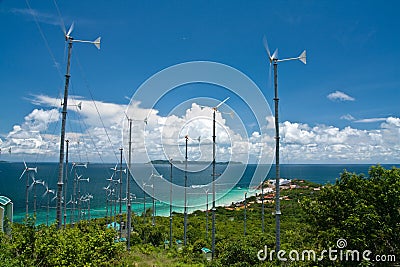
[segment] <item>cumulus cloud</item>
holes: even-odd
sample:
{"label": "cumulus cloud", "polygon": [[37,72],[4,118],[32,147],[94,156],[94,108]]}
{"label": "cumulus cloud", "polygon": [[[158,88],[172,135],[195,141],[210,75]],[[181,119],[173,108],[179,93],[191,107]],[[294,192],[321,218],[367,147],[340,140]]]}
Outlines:
{"label": "cumulus cloud", "polygon": [[382,123],[378,129],[366,130],[362,130],[350,127],[349,126],[342,129],[332,126],[320,125],[312,127],[306,124],[286,122],[282,123],[280,127],[282,134],[282,146],[281,151],[288,161],[293,162],[305,162],[324,163],[328,162],[359,163],[374,163],[393,162],[400,157],[400,118],[389,117]]}
{"label": "cumulus cloud", "polygon": [[333,101],[353,101],[356,99],[352,97],[343,92],[339,91],[334,91],[336,92],[330,93],[327,97],[327,98]]}
{"label": "cumulus cloud", "polygon": [[24,117],[24,121],[21,125],[17,124],[13,126],[13,129],[9,132],[1,145],[4,147],[12,148],[13,153],[30,154],[45,154],[54,150],[54,139],[52,135],[47,135],[46,131],[51,123],[57,122],[60,118],[60,112],[56,109],[47,110],[41,109],[34,109],[31,113]]}
{"label": "cumulus cloud", "polygon": [[[352,127],[339,128],[331,125],[309,125],[304,123],[287,121],[280,123],[281,147],[281,162],[286,163],[391,163],[400,158],[400,117],[378,118],[381,123],[376,129],[363,130]],[[182,115],[160,115],[156,109],[145,109],[138,103],[131,103],[128,116],[133,121],[132,142],[134,162],[145,162],[148,154],[149,159],[166,159],[171,157],[177,160],[184,160],[185,134],[189,135],[189,160],[199,160],[210,161],[212,157],[212,110],[193,102]],[[78,113],[83,126],[78,130],[67,127],[66,137],[70,140],[71,161],[82,159],[84,160],[113,162],[118,160],[118,149],[122,143],[122,136],[127,137],[127,123],[124,112],[128,105],[109,103],[102,101],[90,101],[76,97],[70,103],[68,116],[70,123],[74,113]],[[60,114],[59,110],[53,107],[59,107],[59,100],[46,96],[36,96],[34,102],[51,109],[35,109],[24,117],[23,123],[14,125],[11,131],[0,140],[0,145],[4,152],[10,146],[14,155],[41,155],[40,161],[54,161],[58,159]],[[239,120],[227,123],[228,116],[218,112],[216,116],[217,142],[217,160],[222,161],[232,160],[246,162],[266,162],[266,157],[272,158],[274,154],[274,117],[265,118],[264,128],[248,133],[246,128],[235,127],[243,122]],[[82,110],[78,111],[74,105],[82,101]],[[347,114],[342,119],[354,119],[351,115]],[[127,144],[126,137],[124,141],[125,148]],[[97,115],[99,110],[102,120]]]}

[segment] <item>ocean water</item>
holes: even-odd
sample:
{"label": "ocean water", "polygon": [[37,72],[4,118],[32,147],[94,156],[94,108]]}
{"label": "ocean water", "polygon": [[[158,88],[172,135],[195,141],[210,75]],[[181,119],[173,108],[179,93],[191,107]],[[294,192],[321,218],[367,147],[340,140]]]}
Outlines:
{"label": "ocean water", "polygon": [[[73,181],[75,173],[83,179],[89,178],[90,182],[80,181],[80,196],[88,194],[93,196],[90,202],[90,218],[106,216],[107,206],[110,212],[110,207],[107,203],[107,192],[103,188],[108,186],[107,178],[112,177],[114,164],[106,164],[89,163],[86,168],[80,167],[71,170],[71,163],[68,167],[67,203],[73,193]],[[291,179],[304,179],[321,184],[334,183],[344,170],[367,175],[371,165],[360,164],[346,165],[334,164],[322,165],[314,164],[310,165],[304,164],[282,164],[281,169],[281,177]],[[14,205],[14,221],[21,222],[25,216],[25,209],[26,175],[19,179],[25,165],[21,162],[0,162],[0,195],[6,196],[11,199]],[[216,205],[226,205],[244,199],[244,193],[248,191],[248,196],[257,192],[248,186],[257,166],[249,164],[245,166],[244,172],[238,181],[222,188],[216,187],[217,200]],[[48,218],[49,223],[55,222],[56,213],[55,208],[56,200],[52,201],[53,195],[49,198],[43,196],[46,187],[37,184],[36,191],[37,223],[46,223]],[[58,163],[27,163],[28,167],[38,167],[34,178],[45,181],[49,188],[56,189],[58,173]],[[187,194],[187,202],[189,207],[188,212],[200,209],[206,210],[206,190],[199,189],[194,193]],[[131,185],[131,192],[134,196],[132,203],[132,210],[137,214],[142,214],[144,207],[144,194],[142,188],[132,180]],[[187,186],[207,184],[211,182],[212,169],[209,167],[200,172],[188,173]],[[169,215],[169,201],[160,201],[156,200],[156,215],[165,216]],[[184,183],[184,172],[173,168],[173,182],[181,187]],[[168,180],[170,169],[170,164],[156,164],[154,166],[159,174],[163,175]],[[182,194],[173,198],[173,211],[178,212],[183,212],[182,204],[183,200]],[[29,213],[33,216],[34,196],[34,188],[29,189]],[[152,187],[146,193],[145,209],[152,208]],[[88,202],[82,202],[82,219],[88,218]],[[275,177],[275,166],[272,165],[266,179],[271,179]],[[123,198],[125,196],[126,180],[127,175],[123,174],[122,185]],[[226,166],[219,163],[216,167],[216,173],[223,173]],[[212,199],[211,190],[208,190],[208,204],[210,209]],[[400,165],[381,165],[386,168],[400,167]],[[67,222],[70,222],[71,210],[67,210]],[[136,164],[133,168],[141,168],[145,164]],[[160,189],[154,186],[156,196]],[[151,180],[143,179],[149,186]],[[118,171],[113,179],[119,179]],[[76,195],[78,198],[78,188],[76,188]],[[79,215],[74,214],[75,221]],[[33,182],[29,176],[29,184]],[[119,192],[119,184],[115,190]],[[70,203],[67,208],[73,208]],[[124,204],[122,212],[126,210]],[[49,212],[46,211],[49,205]]]}

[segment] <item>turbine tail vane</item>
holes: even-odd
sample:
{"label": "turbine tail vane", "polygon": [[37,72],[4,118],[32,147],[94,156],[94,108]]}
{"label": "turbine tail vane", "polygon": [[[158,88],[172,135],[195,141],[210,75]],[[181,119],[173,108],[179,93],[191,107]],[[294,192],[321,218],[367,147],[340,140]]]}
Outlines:
{"label": "turbine tail vane", "polygon": [[300,54],[299,59],[300,61],[305,64],[307,63],[306,58],[306,50],[305,50]]}

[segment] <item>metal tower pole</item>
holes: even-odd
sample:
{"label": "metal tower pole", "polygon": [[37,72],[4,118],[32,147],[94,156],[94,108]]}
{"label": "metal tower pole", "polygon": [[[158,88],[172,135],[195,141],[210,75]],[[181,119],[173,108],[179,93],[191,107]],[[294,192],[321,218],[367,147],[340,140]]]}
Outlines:
{"label": "metal tower pole", "polygon": [[26,218],[28,218],[29,212],[29,173],[27,170],[26,175],[26,193],[25,191],[26,195]]}
{"label": "metal tower pole", "polygon": [[122,156],[123,150],[122,146],[119,150],[120,150],[120,168],[119,189],[119,222],[120,226],[119,237],[121,240],[122,236],[122,229],[121,225],[122,221],[122,160],[123,154]]}
{"label": "metal tower pole", "polygon": [[172,173],[173,175],[172,171],[173,171],[172,159],[170,159],[170,200],[169,215],[170,233],[170,238],[169,243],[170,241],[170,247],[172,247],[172,225],[173,221],[172,216],[172,176],[173,178]]}
{"label": "metal tower pole", "polygon": [[276,179],[275,184],[276,194],[275,198],[276,208],[275,212],[276,220],[276,251],[280,251],[280,217],[281,213],[280,208],[280,176],[279,153],[279,144],[280,140],[279,131],[279,127],[278,106],[279,102],[278,93],[277,70],[277,60],[274,60],[273,64],[274,68],[274,87],[275,95],[274,99],[275,105],[275,121],[276,137],[275,135],[276,145],[275,155],[276,163]]}
{"label": "metal tower pole", "polygon": [[144,188],[145,184],[144,182],[143,185],[143,200],[144,198],[143,203],[143,222],[145,225],[146,221],[146,193]]}
{"label": "metal tower pole", "polygon": [[205,190],[206,194],[206,240],[208,240],[208,229],[209,221],[208,219],[209,215],[208,217],[209,214],[208,201],[209,203],[208,198],[208,188],[206,192]]}
{"label": "metal tower pole", "polygon": [[133,120],[129,119],[129,145],[128,162],[129,166],[128,164],[127,180],[127,186],[126,190],[127,198],[127,250],[130,251],[131,247],[130,243],[131,227],[131,207],[130,188],[130,177],[131,165],[132,139],[132,121]]}
{"label": "metal tower pole", "polygon": [[184,188],[184,246],[186,246],[187,242],[187,202],[187,164],[188,156],[187,151],[188,141],[188,137],[186,134],[185,139],[185,169]]}
{"label": "metal tower pole", "polygon": [[244,236],[246,236],[246,224],[247,216],[246,218],[247,204],[247,192],[245,192],[244,199]]}
{"label": "metal tower pole", "polygon": [[64,229],[66,228],[67,214],[67,206],[66,202],[67,198],[67,194],[68,178],[68,166],[69,148],[69,140],[66,140],[66,161],[65,176],[64,197],[64,220],[63,225],[64,223]]}
{"label": "metal tower pole", "polygon": [[152,176],[152,226],[155,226],[155,194],[154,190],[155,186],[154,181],[154,176]]}
{"label": "metal tower pole", "polygon": [[74,173],[73,190],[73,194],[72,211],[71,216],[72,226],[76,225],[75,224],[76,205],[77,204],[76,197],[76,192],[77,178],[76,165],[75,163]]}
{"label": "metal tower pole", "polygon": [[262,233],[264,233],[265,227],[264,228],[265,223],[264,222],[265,212],[264,197],[264,179],[261,184],[261,195],[262,201],[261,199],[262,203]]}
{"label": "metal tower pole", "polygon": [[215,203],[216,198],[215,189],[215,178],[216,174],[215,170],[216,160],[215,158],[216,156],[216,111],[214,108],[213,117],[213,137],[212,135],[213,141],[213,147],[212,176],[213,199],[212,206],[212,259],[216,258],[215,257],[215,214],[216,210]]}
{"label": "metal tower pole", "polygon": [[64,153],[65,131],[67,111],[68,90],[70,75],[70,61],[72,49],[72,41],[70,38],[68,41],[68,51],[67,68],[65,78],[64,101],[63,100],[62,119],[61,136],[60,145],[59,168],[58,176],[57,189],[57,202],[56,215],[57,229],[60,229],[62,225],[62,204],[63,182]]}

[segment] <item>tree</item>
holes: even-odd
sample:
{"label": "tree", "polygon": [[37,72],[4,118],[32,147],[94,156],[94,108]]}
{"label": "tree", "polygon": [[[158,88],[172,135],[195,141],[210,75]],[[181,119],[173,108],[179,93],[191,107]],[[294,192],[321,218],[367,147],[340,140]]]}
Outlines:
{"label": "tree", "polygon": [[347,243],[345,249],[357,250],[361,252],[365,250],[373,251],[373,255],[383,254],[400,255],[400,169],[394,168],[387,170],[380,166],[372,166],[369,171],[369,177],[366,177],[362,174],[351,173],[344,171],[334,185],[328,185],[323,188],[318,196],[313,199],[305,198],[301,203],[304,210],[317,238],[315,246],[322,250],[331,247],[336,247],[337,240],[341,238],[346,239]]}

